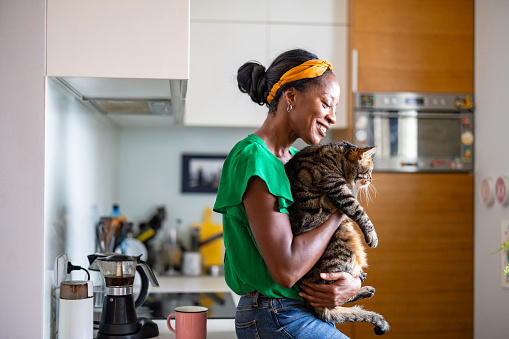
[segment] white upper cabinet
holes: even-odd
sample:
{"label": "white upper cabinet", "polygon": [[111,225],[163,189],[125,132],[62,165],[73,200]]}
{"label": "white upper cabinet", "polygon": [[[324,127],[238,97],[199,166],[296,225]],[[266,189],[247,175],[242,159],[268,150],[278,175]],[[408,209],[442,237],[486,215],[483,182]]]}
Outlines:
{"label": "white upper cabinet", "polygon": [[201,126],[224,126],[259,127],[267,116],[268,108],[252,102],[249,96],[238,89],[236,77],[238,68],[247,61],[256,60],[266,67],[282,52],[294,48],[307,49],[333,64],[335,74],[341,87],[341,97],[337,112],[337,121],[334,128],[347,128],[347,38],[348,34],[347,19],[347,0],[316,0],[311,2],[307,0],[248,0],[244,1],[228,0],[213,1],[207,0],[191,0],[191,44],[190,79],[188,85],[185,116],[184,121],[185,125]]}
{"label": "white upper cabinet", "polygon": [[266,26],[262,24],[244,24],[225,22],[217,23],[199,22],[193,22],[191,26],[191,68],[187,91],[184,124],[190,126],[231,126],[240,127],[259,126],[264,120],[269,110],[264,106],[260,106],[251,101],[250,96],[239,91],[236,78],[238,68],[247,61],[256,60],[262,63],[266,63]]}
{"label": "white upper cabinet", "polygon": [[189,0],[47,0],[47,76],[72,77],[144,78],[149,79],[189,79]]}
{"label": "white upper cabinet", "polygon": [[192,21],[226,21],[249,22],[265,22],[267,18],[268,4],[269,0],[191,0],[191,12],[190,16]]}
{"label": "white upper cabinet", "polygon": [[274,22],[296,23],[317,24],[323,25],[342,24],[344,25],[348,23],[348,0],[315,0],[311,1],[301,0],[269,0],[269,21]]}

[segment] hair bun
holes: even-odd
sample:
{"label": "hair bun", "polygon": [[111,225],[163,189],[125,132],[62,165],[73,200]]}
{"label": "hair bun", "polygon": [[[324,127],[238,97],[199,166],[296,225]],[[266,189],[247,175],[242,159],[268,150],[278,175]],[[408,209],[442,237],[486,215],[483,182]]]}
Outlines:
{"label": "hair bun", "polygon": [[255,61],[250,61],[241,66],[238,71],[237,78],[238,86],[240,91],[249,95],[254,102],[260,105],[266,104],[266,94],[268,90],[267,86],[266,75],[265,73],[266,69],[263,65]]}

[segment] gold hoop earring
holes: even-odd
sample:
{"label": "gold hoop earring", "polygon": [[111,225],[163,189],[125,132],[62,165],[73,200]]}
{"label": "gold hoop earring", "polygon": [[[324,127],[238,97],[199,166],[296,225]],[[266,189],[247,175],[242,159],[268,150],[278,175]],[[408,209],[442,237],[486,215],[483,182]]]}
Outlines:
{"label": "gold hoop earring", "polygon": [[292,105],[288,105],[287,108],[287,112],[290,112],[293,108],[293,106]]}

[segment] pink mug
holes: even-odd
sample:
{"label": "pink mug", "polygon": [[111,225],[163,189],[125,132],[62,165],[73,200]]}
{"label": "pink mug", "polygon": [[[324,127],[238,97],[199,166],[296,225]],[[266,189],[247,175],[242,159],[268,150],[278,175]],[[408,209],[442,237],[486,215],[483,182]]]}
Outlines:
{"label": "pink mug", "polygon": [[[208,309],[206,307],[196,306],[182,306],[175,308],[175,313],[171,314],[167,317],[167,325],[170,330],[171,331],[176,334],[176,339],[206,339],[207,333],[206,324],[207,326],[207,313]],[[170,321],[173,316],[175,317],[175,328],[172,327]]]}

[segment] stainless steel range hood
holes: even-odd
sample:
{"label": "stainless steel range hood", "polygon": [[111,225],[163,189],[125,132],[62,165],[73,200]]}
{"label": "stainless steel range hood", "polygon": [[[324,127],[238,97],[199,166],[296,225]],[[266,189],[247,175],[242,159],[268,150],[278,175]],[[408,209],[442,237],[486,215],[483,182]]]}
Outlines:
{"label": "stainless steel range hood", "polygon": [[185,100],[187,88],[187,80],[171,79],[142,79],[108,78],[62,77],[54,78],[73,92],[80,99],[100,112],[107,115],[148,115],[171,116],[174,124],[182,124],[185,108]]}

